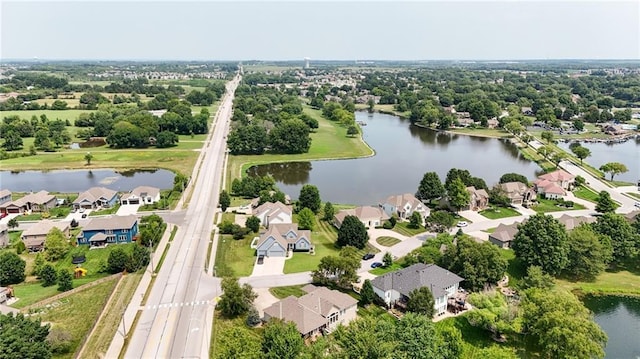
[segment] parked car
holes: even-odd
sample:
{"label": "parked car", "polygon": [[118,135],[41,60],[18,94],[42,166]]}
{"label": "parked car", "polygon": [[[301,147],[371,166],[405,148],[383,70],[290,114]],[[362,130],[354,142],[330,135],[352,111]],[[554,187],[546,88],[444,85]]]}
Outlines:
{"label": "parked car", "polygon": [[259,255],[257,260],[257,264],[259,265],[263,264],[264,260],[264,255]]}
{"label": "parked car", "polygon": [[1,213],[0,215],[0,219],[1,219],[7,216],[9,214],[5,213]]}
{"label": "parked car", "polygon": [[87,218],[87,213],[83,213],[81,217],[83,218]]}
{"label": "parked car", "polygon": [[635,207],[639,207],[640,209],[640,202],[635,202]]}
{"label": "parked car", "polygon": [[79,213],[84,213],[85,211],[85,209],[81,207],[80,209],[79,207]]}
{"label": "parked car", "polygon": [[375,268],[382,267],[383,265],[383,263],[379,262],[374,262],[371,264],[371,268]]}
{"label": "parked car", "polygon": [[464,227],[468,226],[468,222],[464,221],[459,221],[457,224],[458,227]]}
{"label": "parked car", "polygon": [[374,258],[374,254],[370,253],[365,254],[362,258],[364,260],[369,260],[373,258]]}

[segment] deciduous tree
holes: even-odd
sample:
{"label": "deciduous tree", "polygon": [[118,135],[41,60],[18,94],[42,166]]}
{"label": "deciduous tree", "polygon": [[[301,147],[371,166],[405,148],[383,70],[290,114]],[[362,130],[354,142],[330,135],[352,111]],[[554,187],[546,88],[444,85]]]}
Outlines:
{"label": "deciduous tree", "polygon": [[42,286],[45,287],[51,286],[57,282],[57,274],[55,269],[52,265],[47,263],[38,271],[38,276],[40,277]]}
{"label": "deciduous tree", "polygon": [[326,221],[333,221],[333,218],[335,214],[335,210],[331,202],[326,202],[323,211],[323,219]]}
{"label": "deciduous tree", "polygon": [[0,256],[0,286],[4,286],[12,284],[17,284],[22,282],[25,278],[25,270],[26,262],[22,259],[15,253],[4,251]]}
{"label": "deciduous tree", "polygon": [[465,279],[464,286],[473,291],[478,291],[483,289],[486,284],[495,284],[503,277],[508,265],[507,261],[502,256],[499,249],[494,245],[488,242],[479,243],[466,236],[457,239],[457,244],[448,247],[440,262],[451,271],[458,274]]}
{"label": "deciduous tree", "polygon": [[612,182],[615,175],[628,172],[628,169],[624,164],[616,162],[612,162],[602,165],[599,169],[602,171],[610,174],[610,179]]}
{"label": "deciduous tree", "polygon": [[296,327],[296,325],[292,322],[285,323],[281,320],[273,319],[265,326],[262,347],[263,359],[293,359],[297,358],[304,345],[302,338]]}
{"label": "deciduous tree", "polygon": [[222,212],[226,212],[226,209],[230,206],[231,202],[231,198],[226,190],[222,190],[220,193],[219,198],[219,202]]}
{"label": "deciduous tree", "polygon": [[245,226],[246,227],[252,231],[252,232],[257,233],[259,232],[260,224],[260,220],[257,216],[251,216],[246,219]]}
{"label": "deciduous tree", "polygon": [[565,270],[568,275],[580,280],[592,280],[606,269],[607,264],[611,261],[613,250],[609,238],[597,233],[588,225],[582,225],[569,232],[569,250],[568,254],[569,262]]}
{"label": "deciduous tree", "polygon": [[304,207],[298,214],[298,224],[300,229],[313,231],[314,227],[315,219],[315,215],[312,210],[307,207]]}
{"label": "deciduous tree", "polygon": [[456,178],[449,187],[447,191],[447,194],[450,205],[458,211],[468,205],[469,205],[471,199],[470,194],[467,190],[465,185],[460,178]]}
{"label": "deciduous tree", "polygon": [[301,189],[298,200],[298,208],[301,209],[306,207],[313,211],[313,213],[317,213],[320,209],[321,205],[321,201],[319,191],[317,187],[313,185],[305,184]]}
{"label": "deciduous tree", "polygon": [[3,350],[0,356],[4,359],[22,358],[31,359],[49,359],[52,355],[50,346],[46,339],[49,333],[50,324],[46,324],[42,325],[40,319],[30,320],[20,313],[15,315],[11,313],[6,315],[0,314],[0,346]]}
{"label": "deciduous tree", "polygon": [[601,191],[598,196],[597,200],[596,209],[597,212],[602,213],[614,212],[616,208],[616,204],[611,198],[609,192],[605,191]]}
{"label": "deciduous tree", "polygon": [[435,312],[433,295],[428,287],[422,287],[413,290],[409,293],[407,305],[407,311],[415,313],[422,314],[430,318],[434,317]]}
{"label": "deciduous tree", "polygon": [[58,291],[69,291],[69,290],[73,289],[72,279],[73,279],[72,275],[68,270],[63,268],[59,270],[57,277],[58,288]]}
{"label": "deciduous tree", "polygon": [[544,272],[553,275],[557,275],[565,268],[568,263],[568,252],[567,233],[564,225],[552,217],[542,214],[536,214],[528,219],[525,223],[518,226],[518,233],[514,236],[513,249],[515,253],[527,266],[536,265],[541,267]]}
{"label": "deciduous tree", "polygon": [[58,228],[53,228],[47,235],[44,243],[45,251],[45,256],[48,261],[56,261],[62,258],[66,255],[70,248],[70,246],[66,237],[62,231]]}
{"label": "deciduous tree", "polygon": [[367,230],[363,223],[355,216],[349,215],[344,218],[338,231],[337,244],[342,247],[347,246],[352,246],[362,250],[368,241],[369,237]]}
{"label": "deciduous tree", "polygon": [[359,304],[365,306],[374,302],[375,298],[375,293],[372,286],[370,279],[366,279],[363,284],[362,288],[359,294],[360,294],[360,299]]}
{"label": "deciduous tree", "polygon": [[236,278],[223,278],[222,283],[222,287],[223,293],[217,306],[219,307],[223,315],[229,318],[233,318],[245,313],[252,307],[254,301],[257,296],[250,285],[245,284],[241,287]]}
{"label": "deciduous tree", "polygon": [[418,188],[416,195],[419,199],[424,200],[428,200],[437,199],[441,197],[445,194],[445,189],[441,181],[436,172],[426,172],[423,176]]}
{"label": "deciduous tree", "polygon": [[598,218],[596,222],[591,225],[595,231],[610,238],[613,251],[613,263],[619,263],[625,260],[633,258],[637,253],[639,247],[640,249],[640,235],[637,234],[623,216],[609,212],[604,214]]}

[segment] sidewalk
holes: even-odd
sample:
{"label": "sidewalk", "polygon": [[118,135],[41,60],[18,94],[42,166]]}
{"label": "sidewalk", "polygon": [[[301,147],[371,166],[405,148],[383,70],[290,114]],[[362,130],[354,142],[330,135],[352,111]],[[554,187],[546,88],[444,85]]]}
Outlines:
{"label": "sidewalk", "polygon": [[118,358],[122,349],[124,344],[125,334],[130,332],[137,313],[142,304],[142,300],[149,286],[154,275],[151,268],[155,269],[161,258],[168,243],[173,229],[176,225],[167,224],[167,227],[159,244],[152,256],[150,264],[145,271],[141,280],[132,298],[123,315],[123,318],[110,345],[104,358]]}

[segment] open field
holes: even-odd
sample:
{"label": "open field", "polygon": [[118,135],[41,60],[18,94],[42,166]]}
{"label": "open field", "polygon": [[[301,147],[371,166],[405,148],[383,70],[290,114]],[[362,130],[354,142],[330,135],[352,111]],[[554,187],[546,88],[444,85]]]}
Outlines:
{"label": "open field", "polygon": [[516,216],[520,216],[521,214],[515,210],[511,208],[501,207],[497,207],[495,208],[491,208],[478,212],[483,216],[489,219],[497,219],[511,217]]}
{"label": "open field", "polygon": [[279,299],[283,299],[287,297],[292,295],[296,297],[300,297],[307,293],[302,290],[303,285],[296,285],[292,286],[274,287],[269,289],[269,292],[277,298]]}
{"label": "open field", "polygon": [[328,120],[323,118],[319,110],[312,109],[305,105],[304,112],[309,115],[317,119],[319,123],[319,127],[315,132],[311,134],[312,141],[310,149],[308,153],[300,154],[279,154],[247,155],[229,156],[227,184],[229,188],[233,179],[241,177],[248,168],[254,165],[278,162],[288,162],[327,159],[355,158],[373,155],[373,150],[366,145],[359,137],[355,137],[351,138],[346,136],[346,128],[337,123]]}
{"label": "open field", "polygon": [[575,282],[563,279],[556,279],[557,286],[573,291],[577,290],[586,294],[601,294],[606,295],[610,294],[617,295],[627,295],[640,296],[640,275],[627,271],[624,270],[620,271],[607,271],[602,273],[592,282]]}
{"label": "open field", "polygon": [[71,109],[69,110],[26,110],[4,111],[0,111],[0,118],[16,115],[24,119],[30,120],[33,115],[40,117],[42,114],[46,115],[49,120],[54,120],[58,119],[65,120],[69,120],[72,125],[81,113],[86,113],[95,112],[92,110],[83,110]]}
{"label": "open field", "polygon": [[[215,267],[215,275],[219,277],[227,277],[236,276],[234,277],[249,276],[252,272],[254,263],[256,259],[255,254],[256,250],[249,247],[255,234],[250,233],[240,240],[236,240],[230,235],[221,235],[218,239],[218,247],[216,252]],[[223,213],[222,221],[234,222],[235,216],[233,213]]]}

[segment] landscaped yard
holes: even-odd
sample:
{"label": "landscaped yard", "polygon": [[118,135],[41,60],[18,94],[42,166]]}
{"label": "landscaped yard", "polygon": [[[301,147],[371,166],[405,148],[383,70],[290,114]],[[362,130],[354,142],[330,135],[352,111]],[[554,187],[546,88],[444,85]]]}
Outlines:
{"label": "landscaped yard", "polygon": [[384,236],[376,239],[376,242],[381,245],[383,246],[390,247],[401,242],[402,241],[398,239],[393,237],[388,236]]}
{"label": "landscaped yard", "polygon": [[515,210],[511,208],[503,207],[496,207],[494,208],[490,208],[479,212],[480,214],[489,219],[497,219],[518,216],[522,215]]}
{"label": "landscaped yard", "polygon": [[573,207],[570,208],[558,206],[556,201],[547,199],[537,198],[538,203],[530,208],[539,213],[543,213],[560,211],[573,210],[581,210],[586,208],[578,203],[574,203]]}
{"label": "landscaped yard", "polygon": [[507,260],[508,264],[507,271],[506,271],[509,278],[509,286],[516,286],[526,275],[526,267],[515,255],[514,251],[510,249],[501,249],[500,252],[503,258]]}
{"label": "landscaped yard", "polygon": [[282,299],[292,295],[296,297],[300,297],[306,294],[306,292],[302,290],[303,285],[295,285],[293,286],[274,287],[269,289],[269,292],[277,298]]}
{"label": "landscaped yard", "polygon": [[378,276],[385,274],[389,272],[395,271],[404,268],[398,263],[396,262],[391,265],[387,267],[380,267],[373,269],[369,271],[370,273],[375,275]]}
{"label": "landscaped yard", "polygon": [[599,196],[598,193],[597,193],[590,189],[584,186],[579,186],[577,189],[573,190],[573,194],[578,198],[586,200],[594,203],[598,203],[597,202]]}
{"label": "landscaped yard", "polygon": [[414,236],[418,234],[426,232],[426,230],[424,227],[420,227],[416,229],[412,228],[409,228],[409,222],[397,222],[393,229],[393,231],[394,231],[405,236],[410,237]]}
{"label": "landscaped yard", "polygon": [[118,210],[120,208],[120,204],[119,203],[111,207],[90,212],[89,215],[90,216],[108,215],[115,214]]}

